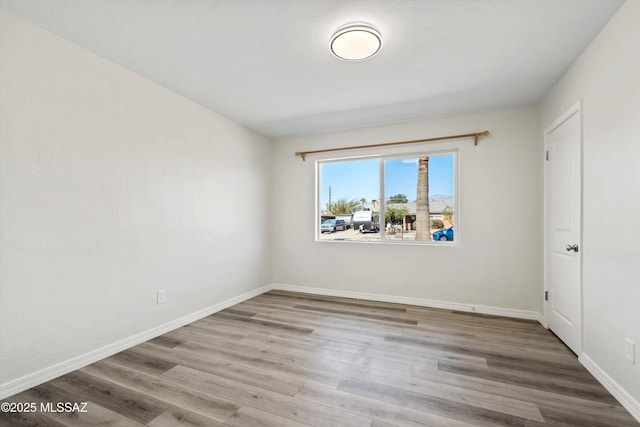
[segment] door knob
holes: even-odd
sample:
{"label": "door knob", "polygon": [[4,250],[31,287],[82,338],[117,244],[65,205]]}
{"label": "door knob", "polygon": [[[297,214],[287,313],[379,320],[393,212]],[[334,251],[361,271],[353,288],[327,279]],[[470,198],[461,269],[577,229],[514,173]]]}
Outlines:
{"label": "door knob", "polygon": [[576,244],[572,245],[566,245],[566,251],[573,251],[577,253],[579,249],[578,245]]}

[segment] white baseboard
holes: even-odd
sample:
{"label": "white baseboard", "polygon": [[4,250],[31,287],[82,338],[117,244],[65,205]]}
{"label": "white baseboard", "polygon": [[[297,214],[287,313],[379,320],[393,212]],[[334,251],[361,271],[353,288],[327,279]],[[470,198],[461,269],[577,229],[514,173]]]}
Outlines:
{"label": "white baseboard", "polygon": [[618,401],[639,423],[640,421],[640,402],[634,398],[621,386],[614,380],[598,365],[588,356],[583,352],[578,359],[582,364]]}
{"label": "white baseboard", "polygon": [[533,311],[478,305],[460,303],[409,297],[396,296],[380,294],[346,291],[333,289],[319,288],[272,283],[272,289],[314,294],[320,295],[340,297],[405,304],[435,308],[439,308],[460,311],[494,315],[499,316],[540,321],[540,313]]}
{"label": "white baseboard", "polygon": [[0,400],[68,373],[110,356],[178,328],[259,295],[272,289],[272,285],[268,285],[243,294],[219,303],[150,329],[76,357],[0,385]]}
{"label": "white baseboard", "polygon": [[537,315],[537,319],[540,324],[547,329],[549,329],[548,328],[545,315],[542,313],[538,312]]}

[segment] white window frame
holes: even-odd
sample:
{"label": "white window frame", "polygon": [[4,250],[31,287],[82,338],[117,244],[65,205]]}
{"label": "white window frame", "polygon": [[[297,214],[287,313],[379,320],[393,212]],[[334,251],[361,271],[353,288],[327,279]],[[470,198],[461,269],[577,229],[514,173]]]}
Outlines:
{"label": "white window frame", "polygon": [[[459,178],[460,150],[456,147],[446,149],[442,148],[386,154],[375,154],[322,159],[315,160],[315,241],[321,243],[346,243],[384,245],[416,245],[423,246],[456,247],[460,245],[461,228],[460,223],[460,203]],[[453,195],[455,218],[455,240],[446,242],[429,240],[422,241],[410,240],[386,240],[386,226],[383,224],[385,216],[385,161],[390,160],[437,156],[439,155],[453,155]],[[371,160],[374,159],[379,160],[379,180],[380,212],[381,221],[379,234],[379,240],[321,240],[321,197],[322,188],[321,165],[327,163]]]}

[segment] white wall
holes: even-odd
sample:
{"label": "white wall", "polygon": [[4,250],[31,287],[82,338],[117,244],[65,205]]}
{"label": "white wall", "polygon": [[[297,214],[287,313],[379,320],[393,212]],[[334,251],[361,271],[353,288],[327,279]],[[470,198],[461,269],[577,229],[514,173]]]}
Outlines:
{"label": "white wall", "polygon": [[[274,282],[283,284],[344,291],[369,293],[538,312],[542,311],[542,143],[538,132],[539,126],[537,108],[531,107],[339,132],[283,139],[276,142],[274,154],[274,225],[278,231],[274,236]],[[324,157],[310,154],[305,162],[293,155],[296,151],[407,140],[481,131],[486,129],[492,132],[474,147],[472,139],[423,145],[427,149],[459,147],[460,181],[460,206],[456,217],[457,237],[460,243],[457,247],[370,244],[338,242],[315,242],[315,161]],[[415,152],[421,146],[405,146],[404,152]],[[326,158],[349,154],[329,153]]]}
{"label": "white wall", "polygon": [[[1,131],[0,140],[0,387],[113,343],[271,283],[269,202],[271,142],[216,114],[0,10],[0,94]],[[168,302],[156,306],[156,289],[166,289]]]}
{"label": "white wall", "polygon": [[[640,2],[628,0],[541,103],[541,132],[574,103],[583,99],[583,287],[584,355],[623,389],[635,402],[635,416],[640,418],[640,180],[640,24]],[[636,342],[636,365],[631,365],[624,357],[624,338],[629,338]]]}

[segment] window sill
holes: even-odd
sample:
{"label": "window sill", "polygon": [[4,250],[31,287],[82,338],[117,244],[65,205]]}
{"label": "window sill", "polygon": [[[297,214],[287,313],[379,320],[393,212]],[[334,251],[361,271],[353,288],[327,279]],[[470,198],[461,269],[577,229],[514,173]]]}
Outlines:
{"label": "window sill", "polygon": [[421,241],[403,240],[399,239],[395,240],[390,239],[388,240],[349,240],[341,238],[330,239],[325,239],[321,240],[316,238],[314,242],[321,243],[338,243],[343,244],[347,243],[363,245],[369,244],[376,245],[400,246],[404,245],[411,246],[426,246],[449,247],[456,247],[460,246],[458,241],[453,241],[442,242],[438,241]]}

